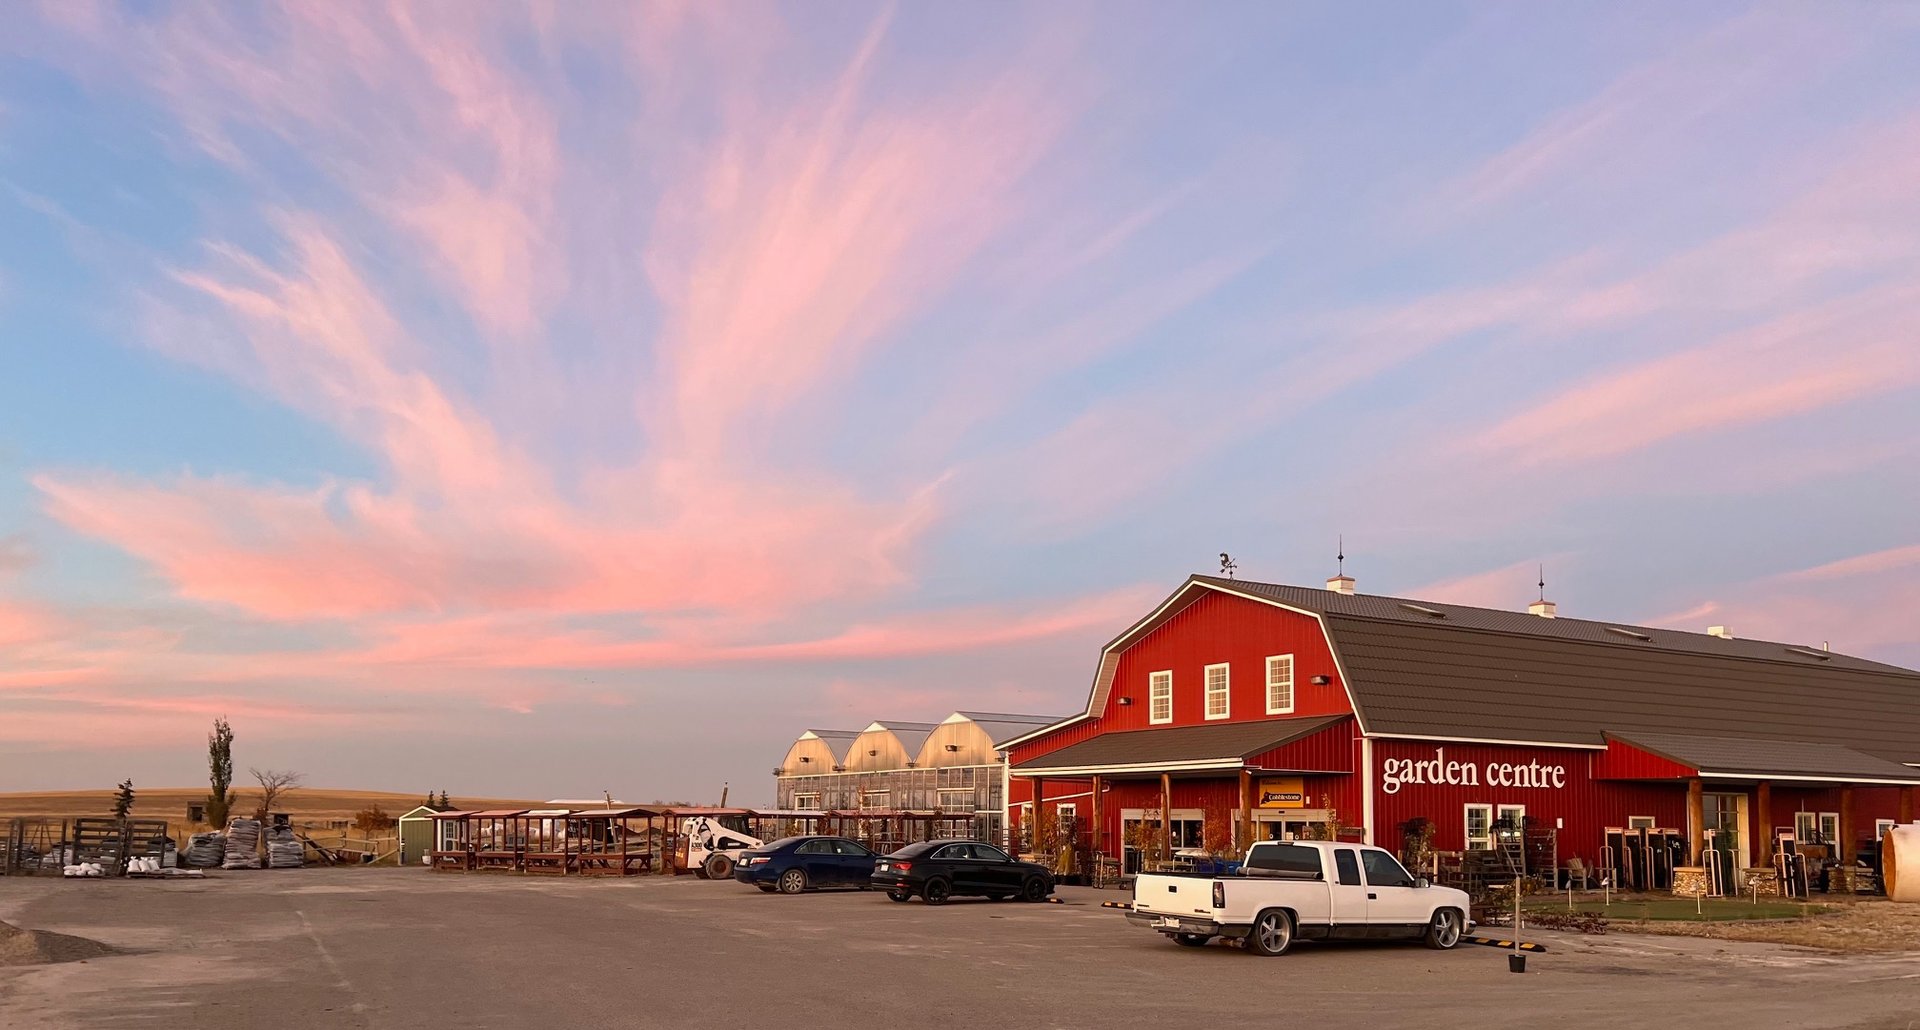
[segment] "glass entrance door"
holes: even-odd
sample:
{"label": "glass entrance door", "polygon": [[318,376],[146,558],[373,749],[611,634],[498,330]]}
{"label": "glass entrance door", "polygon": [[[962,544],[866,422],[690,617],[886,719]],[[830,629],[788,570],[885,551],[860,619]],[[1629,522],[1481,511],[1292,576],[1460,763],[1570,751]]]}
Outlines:
{"label": "glass entrance door", "polygon": [[1711,852],[1705,859],[1718,869],[1721,893],[1738,893],[1739,885],[1734,881],[1738,870],[1743,864],[1742,830],[1744,826],[1743,811],[1746,799],[1742,794],[1709,794],[1703,796],[1704,825],[1706,829],[1712,831]]}

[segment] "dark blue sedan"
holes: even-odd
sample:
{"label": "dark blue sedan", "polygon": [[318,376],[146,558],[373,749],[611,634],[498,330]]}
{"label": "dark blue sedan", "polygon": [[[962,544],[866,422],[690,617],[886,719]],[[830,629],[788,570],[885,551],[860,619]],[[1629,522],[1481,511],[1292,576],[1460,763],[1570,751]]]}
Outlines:
{"label": "dark blue sedan", "polygon": [[744,852],[735,867],[735,880],[757,886],[761,891],[795,894],[811,889],[830,887],[844,887],[868,890],[877,855],[855,842],[842,837],[806,835],[782,838]]}

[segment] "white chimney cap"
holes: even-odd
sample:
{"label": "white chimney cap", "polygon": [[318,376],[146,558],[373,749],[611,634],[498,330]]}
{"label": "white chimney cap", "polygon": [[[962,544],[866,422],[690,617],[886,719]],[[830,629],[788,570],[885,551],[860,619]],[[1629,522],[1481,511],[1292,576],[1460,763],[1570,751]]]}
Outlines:
{"label": "white chimney cap", "polygon": [[1326,579],[1326,590],[1349,595],[1355,594],[1355,578],[1343,574]]}
{"label": "white chimney cap", "polygon": [[1530,603],[1528,610],[1529,614],[1545,618],[1556,618],[1557,608],[1555,602],[1543,599]]}
{"label": "white chimney cap", "polygon": [[1722,625],[1714,625],[1707,628],[1707,634],[1724,639],[1734,639],[1729,627]]}

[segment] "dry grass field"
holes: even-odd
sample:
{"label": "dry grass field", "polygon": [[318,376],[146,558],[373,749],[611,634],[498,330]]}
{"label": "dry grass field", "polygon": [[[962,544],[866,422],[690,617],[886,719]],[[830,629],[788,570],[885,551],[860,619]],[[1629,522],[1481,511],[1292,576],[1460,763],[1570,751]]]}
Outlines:
{"label": "dry grass field", "polygon": [[[295,826],[314,832],[316,836],[335,836],[339,827],[350,823],[358,812],[376,805],[394,818],[425,802],[424,795],[300,786],[282,795],[275,808],[290,815]],[[25,793],[0,793],[0,825],[15,817],[64,819],[111,815],[114,789],[109,786],[98,790]],[[204,785],[192,788],[136,788],[135,817],[168,819],[171,836],[184,845],[187,835],[216,828],[188,822],[188,805],[202,803],[208,790]],[[541,802],[519,799],[451,797],[456,808],[497,808],[538,807]],[[235,815],[251,815],[259,800],[259,791],[236,787]]]}

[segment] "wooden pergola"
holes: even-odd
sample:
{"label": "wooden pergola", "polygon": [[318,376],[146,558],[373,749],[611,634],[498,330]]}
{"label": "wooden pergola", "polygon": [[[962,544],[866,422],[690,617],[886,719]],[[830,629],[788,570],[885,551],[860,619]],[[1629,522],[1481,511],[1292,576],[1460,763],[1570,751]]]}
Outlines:
{"label": "wooden pergola", "polygon": [[847,837],[883,855],[909,843],[951,836],[965,837],[973,822],[969,814],[895,810],[793,811],[701,806],[636,806],[570,812],[565,809],[460,811],[434,813],[435,837],[430,864],[435,870],[513,872],[526,874],[631,876],[646,873],[674,876],[687,871],[688,840],[681,828],[687,818],[712,817],[762,839],[795,834],[821,834]]}

